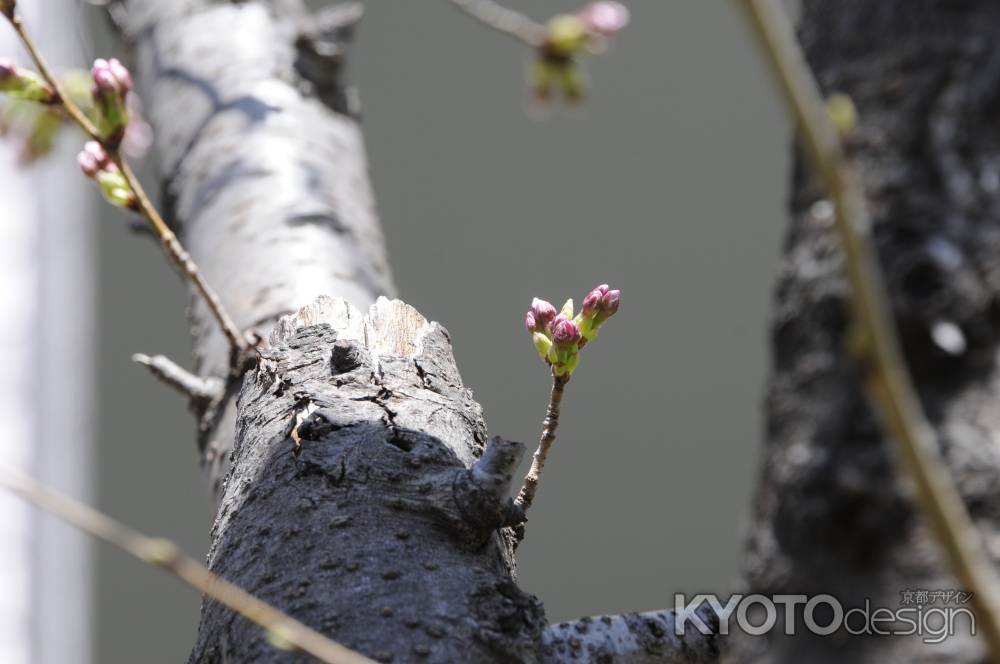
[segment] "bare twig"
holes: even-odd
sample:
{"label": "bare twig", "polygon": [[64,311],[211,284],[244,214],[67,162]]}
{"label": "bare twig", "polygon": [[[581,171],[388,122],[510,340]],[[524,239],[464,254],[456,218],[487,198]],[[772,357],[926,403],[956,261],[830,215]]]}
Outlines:
{"label": "bare twig", "polygon": [[165,539],[151,538],[134,531],[104,514],[64,496],[51,492],[30,478],[0,467],[0,485],[39,507],[95,537],[119,548],[130,555],[148,564],[162,568],[186,584],[226,606],[266,630],[272,642],[328,664],[374,664],[372,660],[333,641],[227,581],[216,576],[205,567],[180,551],[176,544]]}
{"label": "bare twig", "polygon": [[218,296],[205,280],[197,265],[153,205],[128,163],[124,159],[119,149],[115,148],[108,153],[122,173],[135,195],[141,213],[145,216],[162,245],[177,267],[196,289],[217,320],[232,349],[241,353],[249,351],[251,346],[245,335],[240,331],[223,306]]}
{"label": "bare twig", "polygon": [[531,47],[539,47],[544,39],[545,27],[519,12],[506,8],[492,0],[450,0],[453,4],[488,27],[512,37]]}
{"label": "bare twig", "polygon": [[974,593],[972,601],[994,662],[1000,660],[1000,602],[997,591],[1000,585],[975,527],[941,457],[933,429],[923,413],[900,352],[899,343],[888,312],[888,299],[870,238],[870,220],[836,128],[832,124],[821,93],[802,54],[790,24],[777,2],[770,0],[739,0],[749,17],[802,134],[806,154],[834,205],[836,227],[840,236],[851,294],[860,363],[865,367],[864,381],[869,401],[879,415],[888,437],[896,443],[900,456],[917,489],[920,508],[960,584]]}
{"label": "bare twig", "polygon": [[[58,102],[70,117],[88,136],[102,144],[122,173],[136,197],[139,208],[164,248],[183,275],[191,282],[218,322],[235,355],[242,356],[250,351],[251,345],[246,337],[237,327],[222,305],[218,297],[204,279],[195,263],[153,205],[138,179],[121,155],[117,146],[111,144],[102,137],[95,126],[86,115],[69,97],[25,29],[22,20],[16,13],[8,19],[43,77],[56,93]],[[240,363],[234,360],[234,367]]]}
{"label": "bare twig", "polygon": [[537,489],[539,478],[556,437],[556,430],[559,424],[560,408],[565,388],[570,376],[566,374],[557,376],[553,373],[553,378],[548,405],[539,444],[534,454],[531,466],[525,477],[521,488],[515,501],[516,506],[526,513],[532,504]]}
{"label": "bare twig", "polygon": [[188,371],[170,359],[162,355],[150,356],[143,354],[134,354],[131,360],[148,368],[153,375],[182,394],[186,395],[191,401],[197,404],[208,404],[222,395],[224,388],[223,380],[212,377],[202,377]]}

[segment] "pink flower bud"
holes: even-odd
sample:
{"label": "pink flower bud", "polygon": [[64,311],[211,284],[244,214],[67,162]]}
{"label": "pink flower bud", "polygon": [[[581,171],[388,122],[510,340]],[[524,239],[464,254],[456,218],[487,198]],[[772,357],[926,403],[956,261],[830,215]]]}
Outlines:
{"label": "pink flower bud", "polygon": [[113,58],[108,61],[108,69],[114,78],[118,85],[121,93],[127,93],[131,91],[133,87],[133,82],[129,70],[118,60]]}
{"label": "pink flower bud", "polygon": [[602,299],[602,308],[605,315],[609,317],[618,311],[620,304],[620,290],[611,290],[606,293]]}
{"label": "pink flower bud", "polygon": [[84,147],[84,151],[89,154],[92,155],[102,170],[107,170],[109,166],[113,165],[110,157],[103,146],[98,141],[88,141]]}
{"label": "pink flower bud", "polygon": [[602,284],[595,288],[584,298],[582,306],[582,315],[589,318],[595,315],[601,307],[602,299],[609,291],[609,286],[606,284]]}
{"label": "pink flower bud", "polygon": [[117,59],[113,58],[109,60],[101,59],[95,60],[91,72],[94,85],[94,94],[117,97],[123,100],[127,93],[131,91],[133,84],[132,78],[127,68]]}
{"label": "pink flower bud", "polygon": [[553,343],[558,347],[564,348],[576,345],[580,341],[581,333],[579,328],[576,323],[561,314],[552,321],[550,328],[552,335]]}
{"label": "pink flower bud", "polygon": [[556,316],[557,312],[553,304],[535,297],[532,301],[531,307],[527,313],[525,324],[528,331],[533,333],[546,331],[550,324]]}
{"label": "pink flower bud", "polygon": [[629,10],[619,2],[607,1],[598,1],[588,5],[578,12],[577,16],[581,19],[589,32],[605,36],[609,36],[625,27],[629,21]]}
{"label": "pink flower bud", "polygon": [[77,159],[79,165],[84,174],[90,177],[95,177],[101,172],[113,172],[117,171],[117,167],[111,159],[102,145],[96,141],[88,141],[85,145],[83,150],[78,154]]}
{"label": "pink flower bud", "polygon": [[91,178],[96,177],[99,171],[99,164],[92,154],[84,150],[79,153],[77,157],[77,161],[82,171],[86,176]]}
{"label": "pink flower bud", "polygon": [[620,304],[620,291],[611,289],[607,284],[601,284],[595,288],[585,297],[580,315],[578,319],[584,339],[581,346],[595,338],[600,327],[613,315],[618,311]]}
{"label": "pink flower bud", "polygon": [[118,94],[118,84],[113,74],[106,68],[98,69],[96,63],[92,74],[95,94],[108,95],[114,95]]}
{"label": "pink flower bud", "polygon": [[9,60],[5,59],[0,59],[0,82],[16,77],[18,72],[15,64]]}

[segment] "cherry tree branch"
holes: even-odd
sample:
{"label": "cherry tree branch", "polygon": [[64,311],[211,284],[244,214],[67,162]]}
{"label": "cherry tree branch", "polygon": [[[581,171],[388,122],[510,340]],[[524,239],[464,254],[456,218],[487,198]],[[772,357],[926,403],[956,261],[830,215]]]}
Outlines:
{"label": "cherry tree branch", "polygon": [[923,412],[900,351],[900,345],[889,314],[888,299],[870,236],[871,222],[840,137],[831,120],[821,92],[807,64],[788,21],[778,3],[770,0],[739,0],[762,44],[765,56],[776,74],[782,93],[799,127],[805,152],[833,204],[836,229],[840,236],[851,293],[855,329],[852,349],[863,372],[868,399],[879,416],[888,438],[895,442],[902,463],[913,480],[921,510],[958,581],[973,594],[972,602],[994,661],[1000,661],[1000,604],[997,575],[991,566],[980,537],[942,459],[933,429]]}
{"label": "cherry tree branch", "polygon": [[40,508],[95,537],[120,549],[138,560],[163,569],[184,583],[222,604],[266,630],[274,646],[308,655],[327,664],[374,664],[372,660],[331,640],[236,586],[218,577],[198,562],[182,553],[176,544],[167,540],[145,536],[127,527],[104,514],[70,498],[53,492],[27,477],[0,467],[0,485]]}

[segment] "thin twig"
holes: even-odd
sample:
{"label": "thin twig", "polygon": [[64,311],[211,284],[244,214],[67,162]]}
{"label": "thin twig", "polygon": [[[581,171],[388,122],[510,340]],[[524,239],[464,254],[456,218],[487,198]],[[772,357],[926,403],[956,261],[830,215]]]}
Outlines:
{"label": "thin twig", "polygon": [[541,45],[544,39],[545,27],[523,14],[505,7],[492,0],[449,0],[456,6],[488,27],[504,34],[511,36],[525,44],[532,47],[537,47]]}
{"label": "thin twig", "polygon": [[331,640],[211,572],[204,566],[182,553],[177,545],[165,539],[147,537],[127,527],[104,514],[65,496],[52,492],[28,477],[0,467],[0,484],[22,498],[97,538],[119,548],[130,555],[148,564],[162,568],[186,584],[217,601],[266,630],[272,641],[328,664],[374,664],[372,660]]}
{"label": "thin twig", "polygon": [[538,447],[534,453],[532,463],[516,499],[515,503],[525,514],[532,504],[538,486],[539,478],[556,437],[556,430],[559,424],[560,408],[566,384],[570,381],[568,373],[557,377],[553,372],[552,386],[541,435]]}
{"label": "thin twig", "polygon": [[887,304],[888,299],[870,238],[870,220],[838,134],[827,113],[822,94],[806,62],[788,20],[778,4],[770,0],[739,0],[746,10],[802,134],[806,154],[832,200],[850,286],[855,325],[860,338],[860,359],[866,369],[864,382],[870,403],[879,415],[888,438],[895,441],[900,456],[916,487],[919,505],[952,570],[960,583],[974,593],[972,601],[994,662],[1000,662],[1000,601],[996,592],[1000,586],[979,535],[952,480],[939,451],[934,431],[922,410],[904,363]]}
{"label": "thin twig", "polygon": [[222,305],[217,295],[206,282],[194,261],[152,204],[141,184],[128,164],[123,158],[117,146],[109,144],[86,115],[68,96],[27,32],[20,17],[15,14],[8,19],[43,77],[56,93],[60,104],[75,123],[93,139],[101,143],[121,171],[136,197],[140,211],[146,219],[162,245],[180,271],[193,285],[216,319],[235,354],[241,356],[249,352],[251,345],[244,334],[237,327]]}
{"label": "thin twig", "polygon": [[251,349],[248,340],[235,324],[223,306],[218,296],[205,280],[197,265],[153,205],[128,163],[121,154],[119,148],[107,151],[134,193],[140,210],[149,222],[161,244],[181,272],[194,286],[218,322],[231,348],[242,354]]}
{"label": "thin twig", "polygon": [[96,127],[79,107],[74,104],[38,49],[26,31],[19,15],[13,14],[9,19],[12,26],[39,70],[39,72],[54,91],[57,99],[53,104],[60,104],[75,123],[79,125],[83,131],[93,139],[102,143],[102,139]]}

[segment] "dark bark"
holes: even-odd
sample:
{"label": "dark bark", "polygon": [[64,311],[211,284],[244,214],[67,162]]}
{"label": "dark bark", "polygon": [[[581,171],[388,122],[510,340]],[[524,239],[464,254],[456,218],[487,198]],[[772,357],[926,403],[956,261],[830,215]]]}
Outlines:
{"label": "dark bark", "polygon": [[[454,364],[446,331],[402,303],[379,300],[366,319],[343,300],[325,300],[296,324],[277,330],[257,369],[247,376],[241,396],[232,465],[215,525],[209,559],[212,570],[348,645],[384,661],[534,661],[544,621],[540,602],[518,590],[512,579],[512,540],[497,529],[518,519],[507,490],[524,447],[494,439],[483,455],[486,433],[480,408],[463,385]],[[270,647],[263,632],[213,602],[206,602],[192,662],[288,662],[289,655]],[[311,413],[297,428],[298,446],[290,435],[296,414],[308,406]]]}
{"label": "dark bark", "polygon": [[[995,434],[1000,418],[997,352],[1000,339],[1000,226],[995,222],[1000,198],[1000,95],[1000,58],[995,47],[1000,36],[1000,5],[992,1],[888,0],[882,2],[805,0],[801,38],[824,92],[846,92],[859,108],[861,125],[851,146],[873,217],[873,231],[907,362],[952,474],[994,557],[1000,522],[1000,451]],[[798,164],[791,201],[792,220],[778,282],[772,339],[774,364],[767,401],[767,438],[745,562],[745,590],[763,593],[833,593],[847,608],[865,605],[900,608],[902,590],[956,588],[915,508],[912,492],[862,396],[858,372],[844,348],[849,319],[841,257],[831,218],[817,205],[818,187]],[[925,645],[919,637],[852,636],[843,631],[827,637],[810,636],[803,627],[800,612],[797,635],[736,638],[732,660],[740,662],[913,661],[982,662],[982,644],[960,633],[937,645]]]}

